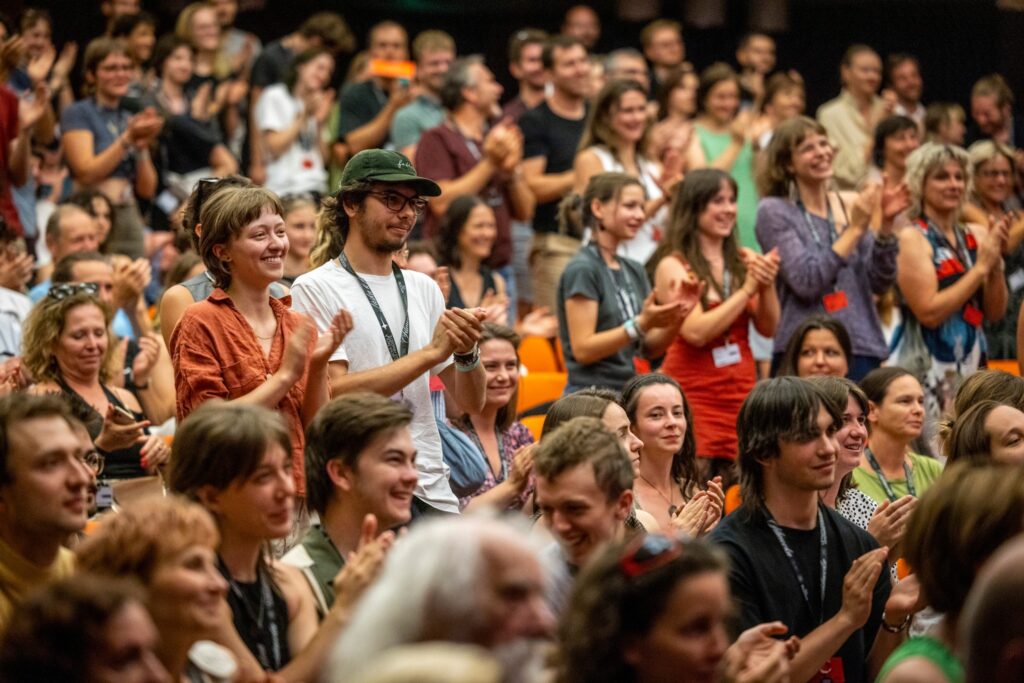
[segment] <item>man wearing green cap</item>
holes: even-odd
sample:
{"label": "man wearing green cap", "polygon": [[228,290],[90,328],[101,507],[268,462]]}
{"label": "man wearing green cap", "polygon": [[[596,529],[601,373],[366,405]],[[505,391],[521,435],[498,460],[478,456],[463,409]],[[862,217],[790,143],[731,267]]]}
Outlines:
{"label": "man wearing green cap", "polygon": [[421,273],[399,270],[391,256],[402,247],[418,217],[428,207],[424,196],[437,197],[441,190],[435,182],[418,176],[408,158],[396,152],[376,149],[358,153],[347,163],[333,207],[327,206],[333,220],[327,263],[297,279],[292,289],[293,308],[311,316],[324,331],[341,308],[349,310],[355,326],[331,358],[329,369],[332,397],[356,391],[370,391],[407,402],[415,414],[409,428],[417,451],[418,484],[413,507],[419,512],[459,513],[458,502],[449,485],[430,398],[429,375],[440,375],[450,396],[467,412],[482,409],[486,382],[477,347],[485,315],[482,310],[447,309],[437,283]]}

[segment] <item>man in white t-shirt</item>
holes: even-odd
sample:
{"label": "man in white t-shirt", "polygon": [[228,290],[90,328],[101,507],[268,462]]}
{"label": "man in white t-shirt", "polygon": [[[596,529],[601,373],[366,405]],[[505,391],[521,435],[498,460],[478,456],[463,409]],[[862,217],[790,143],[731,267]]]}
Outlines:
{"label": "man in white t-shirt", "polygon": [[423,196],[439,196],[440,188],[431,180],[417,176],[408,158],[396,152],[376,149],[359,152],[347,163],[336,198],[335,228],[344,246],[330,261],[297,279],[292,289],[293,308],[311,316],[324,331],[340,308],[350,311],[355,326],[332,357],[329,368],[332,396],[358,391],[370,391],[407,402],[415,414],[409,428],[416,447],[419,478],[414,506],[418,513],[436,511],[458,514],[458,501],[451,490],[430,399],[429,376],[440,375],[450,396],[466,411],[476,411],[483,407],[486,380],[477,349],[485,313],[481,310],[447,309],[437,283],[419,272],[398,270],[391,256],[403,246],[418,216],[427,208]]}

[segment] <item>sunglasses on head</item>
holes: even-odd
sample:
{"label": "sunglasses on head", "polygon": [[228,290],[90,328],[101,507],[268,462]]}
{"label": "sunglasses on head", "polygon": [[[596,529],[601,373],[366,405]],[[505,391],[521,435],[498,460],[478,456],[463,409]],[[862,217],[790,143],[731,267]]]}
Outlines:
{"label": "sunglasses on head", "polygon": [[683,545],[675,538],[659,534],[647,534],[640,537],[628,545],[619,561],[619,568],[626,577],[633,579],[645,575],[667,565],[682,555]]}
{"label": "sunglasses on head", "polygon": [[99,286],[93,282],[84,282],[82,283],[64,283],[52,286],[47,294],[48,298],[58,301],[77,294],[86,293],[92,296],[97,296],[99,292]]}

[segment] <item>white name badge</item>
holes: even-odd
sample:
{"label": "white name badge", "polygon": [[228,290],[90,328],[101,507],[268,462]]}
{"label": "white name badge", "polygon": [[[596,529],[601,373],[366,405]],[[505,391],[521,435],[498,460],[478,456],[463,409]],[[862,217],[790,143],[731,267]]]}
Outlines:
{"label": "white name badge", "polygon": [[1024,287],[1024,269],[1017,269],[1007,277],[1007,282],[1011,291],[1015,292]]}
{"label": "white name badge", "polygon": [[712,349],[713,361],[716,368],[726,367],[737,364],[741,362],[741,354],[739,345],[734,343],[729,343]]}
{"label": "white name badge", "polygon": [[95,504],[98,510],[103,510],[110,508],[114,503],[114,496],[112,487],[106,483],[102,483],[98,485],[95,498]]}

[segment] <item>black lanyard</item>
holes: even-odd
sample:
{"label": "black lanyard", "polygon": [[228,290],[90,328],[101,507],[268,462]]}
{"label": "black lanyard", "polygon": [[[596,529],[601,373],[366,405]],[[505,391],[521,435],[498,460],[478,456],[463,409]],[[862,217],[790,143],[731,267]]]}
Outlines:
{"label": "black lanyard", "polygon": [[[774,534],[789,562],[794,573],[809,611],[813,614],[809,589],[796,561],[794,554],[785,538],[784,531],[768,512],[767,524]],[[818,524],[820,543],[820,552],[819,557],[821,573],[820,582],[820,600],[818,622],[820,626],[824,621],[824,605],[828,567],[827,550],[827,532],[825,525],[824,516],[819,505],[818,512]]]}
{"label": "black lanyard", "polygon": [[601,254],[599,245],[595,242],[591,242],[594,254],[599,262],[604,277],[608,283],[618,306],[622,319],[620,325],[633,318],[640,312],[633,295],[631,279],[621,260],[616,257],[620,265],[619,271],[624,278],[621,286],[617,283],[610,267],[604,260]]}
{"label": "black lanyard", "polygon": [[409,353],[410,331],[408,296],[403,274],[401,270],[396,264],[392,263],[392,271],[396,280],[405,313],[405,318],[401,335],[400,349],[397,345],[387,320],[376,298],[368,284],[355,272],[344,252],[338,256],[338,263],[357,280],[380,325],[391,357],[395,362]]}
{"label": "black lanyard", "polygon": [[[890,483],[884,474],[877,460],[869,448],[865,448],[865,456],[878,477],[881,485],[887,497],[891,502],[895,502],[898,498]],[[917,497],[916,487],[913,482],[911,471],[904,458],[903,467],[908,491],[911,496]]]}
{"label": "black lanyard", "polygon": [[[812,221],[811,216],[801,200],[797,199],[796,204],[802,213],[809,232],[814,240],[816,246],[820,246],[822,242],[819,232],[815,227]],[[829,245],[835,242],[838,236],[831,206],[831,202],[826,199],[827,207],[827,216],[826,220],[829,228]]]}
{"label": "black lanyard", "polygon": [[218,565],[221,573],[227,580],[231,591],[241,604],[251,622],[256,625],[255,633],[258,637],[260,633],[264,632],[264,617],[267,621],[267,629],[271,638],[272,657],[268,655],[265,645],[260,638],[255,644],[257,648],[254,654],[262,667],[266,670],[277,671],[283,666],[282,658],[281,637],[276,612],[276,608],[270,584],[262,567],[257,567],[257,580],[260,591],[260,605],[257,613],[253,615],[253,611],[244,593],[233,578],[222,558],[218,556]]}

